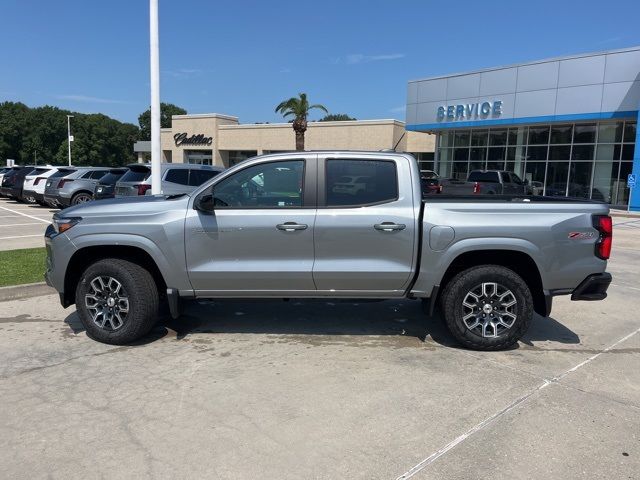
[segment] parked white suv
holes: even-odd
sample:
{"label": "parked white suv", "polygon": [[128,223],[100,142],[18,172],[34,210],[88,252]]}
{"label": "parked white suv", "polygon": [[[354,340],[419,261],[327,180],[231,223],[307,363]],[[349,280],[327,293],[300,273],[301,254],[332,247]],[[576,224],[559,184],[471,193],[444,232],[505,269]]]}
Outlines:
{"label": "parked white suv", "polygon": [[30,174],[25,177],[22,196],[27,201],[45,206],[44,197],[44,192],[47,179],[56,172],[58,171],[58,167],[48,166],[37,166]]}

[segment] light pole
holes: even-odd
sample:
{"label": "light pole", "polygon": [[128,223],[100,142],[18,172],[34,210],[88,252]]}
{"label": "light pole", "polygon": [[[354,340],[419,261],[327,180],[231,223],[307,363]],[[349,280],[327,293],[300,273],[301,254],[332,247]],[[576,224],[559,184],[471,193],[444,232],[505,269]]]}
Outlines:
{"label": "light pole", "polygon": [[70,127],[70,118],[71,118],[75,117],[72,115],[67,115],[68,131],[68,165],[70,166],[72,165],[71,160],[71,142],[73,141],[73,137],[71,136]]}
{"label": "light pole", "polygon": [[152,194],[156,195],[161,193],[161,164],[160,160],[161,156],[160,119],[159,63],[158,0],[150,0],[150,75],[151,97],[151,186]]}

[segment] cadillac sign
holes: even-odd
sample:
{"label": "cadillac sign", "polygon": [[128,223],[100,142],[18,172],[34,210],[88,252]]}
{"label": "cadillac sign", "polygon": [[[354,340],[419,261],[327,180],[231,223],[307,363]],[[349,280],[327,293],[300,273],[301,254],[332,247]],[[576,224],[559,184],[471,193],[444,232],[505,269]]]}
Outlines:
{"label": "cadillac sign", "polygon": [[173,138],[174,138],[175,146],[208,146],[212,145],[213,139],[212,137],[206,137],[202,134],[195,134],[190,136],[186,133],[176,133]]}
{"label": "cadillac sign", "polygon": [[446,119],[448,121],[480,119],[484,119],[490,115],[496,117],[501,115],[503,102],[500,100],[496,100],[492,102],[488,101],[468,104],[462,104],[443,106],[439,106],[437,110],[437,120],[441,121]]}

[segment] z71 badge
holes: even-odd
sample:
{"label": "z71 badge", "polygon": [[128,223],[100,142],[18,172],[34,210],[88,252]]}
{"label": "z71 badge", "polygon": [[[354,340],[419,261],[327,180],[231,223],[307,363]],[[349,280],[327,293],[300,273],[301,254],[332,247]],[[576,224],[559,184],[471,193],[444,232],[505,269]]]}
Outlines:
{"label": "z71 badge", "polygon": [[594,237],[596,233],[592,232],[571,232],[567,235],[569,239],[589,239]]}

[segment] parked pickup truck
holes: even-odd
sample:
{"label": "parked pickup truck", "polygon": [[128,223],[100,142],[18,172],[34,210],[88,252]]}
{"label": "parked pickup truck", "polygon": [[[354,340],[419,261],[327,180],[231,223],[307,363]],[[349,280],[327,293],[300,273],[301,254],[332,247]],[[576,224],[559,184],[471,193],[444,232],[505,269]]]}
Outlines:
{"label": "parked pickup truck", "polygon": [[[506,349],[526,333],[534,313],[549,316],[553,296],[568,294],[574,300],[603,300],[612,277],[605,272],[611,248],[612,226],[607,204],[573,199],[495,195],[470,199],[434,195],[423,201],[417,161],[409,154],[335,151],[276,154],[251,158],[225,171],[188,194],[107,200],[69,208],[57,213],[45,234],[48,254],[46,281],[58,291],[64,308],[74,304],[89,337],[110,344],[128,344],[149,332],[157,321],[163,301],[174,318],[179,318],[183,301],[200,298],[258,297],[295,298],[423,299],[428,315],[439,305],[452,336],[468,348],[487,350]],[[356,177],[365,185],[356,192],[333,188],[347,177]]]}
{"label": "parked pickup truck", "polygon": [[527,181],[523,181],[514,173],[506,171],[494,170],[474,170],[469,173],[467,180],[441,179],[440,183],[441,187],[441,193],[449,195],[493,194],[516,195],[525,195],[532,194],[533,192]]}

